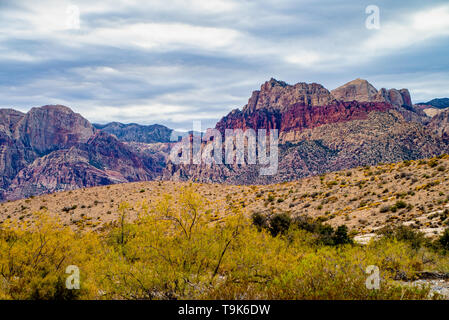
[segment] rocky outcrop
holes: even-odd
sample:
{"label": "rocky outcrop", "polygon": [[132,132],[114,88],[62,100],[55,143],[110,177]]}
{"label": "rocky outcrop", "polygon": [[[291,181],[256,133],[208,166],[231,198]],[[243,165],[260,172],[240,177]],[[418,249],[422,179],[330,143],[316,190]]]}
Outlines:
{"label": "rocky outcrop", "polygon": [[358,78],[343,85],[331,91],[331,93],[335,99],[343,101],[348,101],[371,102],[376,101],[378,90],[373,86],[366,80]]}
{"label": "rocky outcrop", "polygon": [[320,84],[313,83],[309,84],[305,83],[298,83],[294,85],[289,85],[286,83],[272,78],[268,81],[264,83],[259,91],[254,91],[246,106],[244,107],[242,111],[247,114],[259,110],[267,110],[273,112],[283,112],[291,105],[296,103],[311,106],[322,106],[331,102],[333,98],[329,91]]}
{"label": "rocky outcrop", "polygon": [[15,140],[20,141],[24,147],[32,150],[39,155],[44,155],[50,152],[58,149],[69,148],[80,143],[85,143],[94,133],[94,127],[84,118],[80,115],[73,112],[70,108],[59,105],[50,105],[37,108],[33,108],[23,117],[17,123],[14,133]]}
{"label": "rocky outcrop", "polygon": [[390,89],[388,90],[384,88],[383,88],[378,91],[378,92],[372,101],[386,102],[391,104],[397,107],[403,107],[408,108],[412,107],[412,103],[410,95],[408,89],[399,89],[401,90],[394,89]]}
{"label": "rocky outcrop", "polygon": [[366,80],[358,78],[343,85],[331,91],[334,98],[341,101],[373,102],[378,102],[389,103],[397,107],[411,107],[413,106],[408,89],[388,89],[383,88],[378,91],[375,87]]}
{"label": "rocky outcrop", "polygon": [[128,182],[119,174],[109,173],[94,166],[89,163],[89,156],[87,152],[73,147],[67,150],[59,150],[37,159],[31,164],[19,172],[14,179],[4,196],[7,199],[18,199],[41,194],[67,190],[72,190],[83,187],[88,187],[123,182]]}

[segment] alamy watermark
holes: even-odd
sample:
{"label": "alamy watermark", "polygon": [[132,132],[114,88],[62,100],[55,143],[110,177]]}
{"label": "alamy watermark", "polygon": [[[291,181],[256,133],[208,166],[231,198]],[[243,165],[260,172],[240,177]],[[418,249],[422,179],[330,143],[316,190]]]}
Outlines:
{"label": "alamy watermark", "polygon": [[[222,132],[216,129],[208,129],[205,133],[201,133],[201,126],[200,122],[194,122],[192,133],[182,138],[182,140],[176,143],[171,150],[169,159],[173,164],[196,165],[204,164],[209,165],[215,164],[220,165],[224,164],[231,165],[251,165],[260,164],[259,175],[273,175],[277,173],[279,156],[278,151],[278,129],[269,130],[263,129],[256,130],[252,129],[226,129],[223,137]],[[175,133],[171,138],[172,141],[178,141],[180,135]]]}
{"label": "alamy watermark", "polygon": [[68,5],[66,9],[66,15],[65,28],[68,30],[79,30],[80,28],[80,11],[78,6],[74,5]]}
{"label": "alamy watermark", "polygon": [[370,5],[366,7],[365,12],[368,16],[365,21],[365,25],[367,29],[372,30],[376,30],[380,29],[380,10],[378,6],[374,5]]}
{"label": "alamy watermark", "polygon": [[367,289],[372,290],[379,290],[380,288],[380,272],[379,267],[378,267],[374,265],[370,265],[366,268],[365,272],[369,275],[366,280],[365,283]]}
{"label": "alamy watermark", "polygon": [[66,288],[70,290],[76,289],[79,290],[80,288],[80,272],[78,267],[74,265],[68,265],[66,269],[65,273],[70,275],[66,278]]}

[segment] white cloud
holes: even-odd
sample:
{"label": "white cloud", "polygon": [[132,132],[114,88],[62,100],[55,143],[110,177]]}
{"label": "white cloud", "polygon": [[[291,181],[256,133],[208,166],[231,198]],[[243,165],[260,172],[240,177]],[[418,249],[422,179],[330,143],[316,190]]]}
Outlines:
{"label": "white cloud", "polygon": [[449,36],[449,5],[417,12],[413,14],[408,14],[403,16],[400,21],[396,21],[383,23],[381,29],[373,36],[367,39],[362,45],[362,52],[372,55],[379,54],[387,54],[393,51],[411,47],[419,44],[427,40]]}
{"label": "white cloud", "polygon": [[171,49],[176,46],[181,47],[185,46],[206,49],[215,49],[231,45],[238,35],[237,31],[231,29],[221,28],[204,27],[175,23],[141,23],[124,26],[117,28],[103,28],[95,29],[87,36],[82,35],[77,37],[79,41],[122,47],[132,46],[136,46],[144,48]]}

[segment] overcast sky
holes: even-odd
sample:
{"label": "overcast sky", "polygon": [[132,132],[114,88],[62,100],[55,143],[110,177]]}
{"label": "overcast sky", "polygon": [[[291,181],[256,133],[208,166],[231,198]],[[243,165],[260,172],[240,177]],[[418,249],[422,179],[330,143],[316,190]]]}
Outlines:
{"label": "overcast sky", "polygon": [[[242,0],[150,0],[146,1],[132,0],[99,1],[91,0],[42,0],[36,1],[0,0],[0,107],[27,111],[32,107],[50,104],[65,104],[93,122],[105,123],[110,121],[135,122],[145,124],[160,123],[176,129],[190,129],[194,120],[200,120],[208,128],[231,110],[245,105],[253,90],[272,77],[293,84],[299,82],[318,82],[330,90],[355,78],[365,78],[378,88],[409,88],[415,103],[449,95],[449,1],[391,1]],[[380,29],[368,29],[365,24],[368,14],[364,11],[369,4],[379,7]]]}

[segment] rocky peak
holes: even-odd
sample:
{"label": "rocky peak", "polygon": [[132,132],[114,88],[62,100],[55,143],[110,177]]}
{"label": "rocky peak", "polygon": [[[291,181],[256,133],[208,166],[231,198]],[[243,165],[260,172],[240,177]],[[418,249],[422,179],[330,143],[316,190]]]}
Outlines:
{"label": "rocky peak", "polygon": [[354,100],[362,102],[371,102],[375,101],[375,98],[378,92],[377,89],[366,80],[358,78],[343,85],[331,91],[332,95],[338,100],[347,101],[354,101]]}
{"label": "rocky peak", "polygon": [[399,89],[401,90],[394,89],[390,89],[388,90],[384,88],[383,88],[378,91],[378,92],[374,99],[374,101],[391,103],[392,105],[400,107],[404,106],[408,107],[412,107],[412,103],[410,94],[408,90],[409,89]]}
{"label": "rocky peak", "polygon": [[8,132],[8,134],[14,130],[14,128],[19,121],[19,120],[25,116],[25,114],[19,111],[12,109],[0,109],[0,130],[6,132]]}
{"label": "rocky peak", "polygon": [[286,83],[272,78],[261,86],[260,90],[254,91],[246,106],[242,109],[244,113],[251,113],[257,110],[279,111],[283,112],[288,109],[289,106],[296,103],[311,106],[322,106],[331,102],[333,98],[330,92],[320,84],[314,83],[309,84],[303,82],[292,85]]}
{"label": "rocky peak", "polygon": [[397,107],[412,107],[411,97],[408,89],[388,89],[383,88],[378,91],[375,87],[366,80],[358,78],[343,85],[331,91],[332,94],[337,100],[346,101],[373,102],[378,102],[389,103]]}
{"label": "rocky peak", "polygon": [[39,154],[44,154],[57,149],[66,148],[79,143],[85,143],[94,134],[95,130],[93,126],[84,118],[67,107],[59,105],[48,105],[42,107],[32,108],[26,115],[22,117],[18,123],[14,134],[16,139],[22,142],[24,146],[33,149]]}

